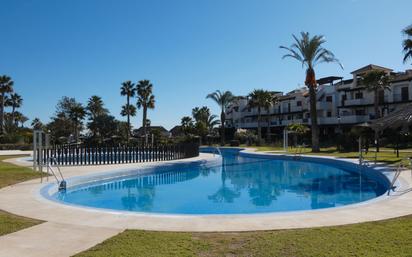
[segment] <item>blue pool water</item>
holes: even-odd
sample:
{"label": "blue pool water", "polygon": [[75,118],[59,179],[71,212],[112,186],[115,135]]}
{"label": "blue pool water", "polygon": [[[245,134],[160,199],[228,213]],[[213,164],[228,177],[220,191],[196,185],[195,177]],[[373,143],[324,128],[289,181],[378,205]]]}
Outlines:
{"label": "blue pool water", "polygon": [[69,188],[66,192],[53,195],[55,199],[66,203],[97,208],[155,213],[184,214],[238,214],[261,213],[318,209],[341,206],[360,202],[374,198],[385,193],[386,188],[382,180],[361,175],[357,172],[315,162],[244,157],[239,156],[238,152],[230,151],[223,151],[222,165],[215,165],[208,167],[198,164],[194,165],[158,168],[149,174],[118,179]]}

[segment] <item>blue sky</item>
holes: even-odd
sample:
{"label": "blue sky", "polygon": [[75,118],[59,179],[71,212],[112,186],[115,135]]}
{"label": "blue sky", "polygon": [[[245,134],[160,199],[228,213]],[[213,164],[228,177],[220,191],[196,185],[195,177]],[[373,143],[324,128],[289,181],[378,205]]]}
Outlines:
{"label": "blue sky", "polygon": [[[119,89],[121,81],[148,79],[152,81],[157,102],[155,110],[148,113],[153,125],[162,125],[168,128],[180,123],[181,116],[189,115],[193,107],[207,105],[217,114],[219,108],[204,96],[217,89],[230,90],[235,94],[246,94],[255,88],[284,91],[292,90],[303,84],[304,72],[300,64],[292,60],[281,60],[283,52],[279,45],[291,45],[292,39],[291,34],[303,31],[325,35],[327,40],[325,47],[333,51],[346,68],[342,71],[337,64],[323,64],[317,67],[318,77],[330,75],[350,76],[350,72],[359,67],[372,63],[400,70],[411,69],[411,65],[402,64],[401,42],[403,38],[401,30],[412,22],[412,0],[321,0],[317,1],[293,0],[276,1],[272,0],[143,0],[139,1],[91,0],[50,1],[22,0],[0,0],[1,19],[0,26],[0,74],[10,75],[15,80],[15,90],[24,97],[22,112],[31,118],[38,117],[47,122],[54,112],[57,101],[63,96],[71,96],[84,103],[93,93],[101,96],[113,115],[121,119],[119,112],[125,99],[120,96]],[[142,114],[140,110],[133,122],[135,126],[140,126]]]}

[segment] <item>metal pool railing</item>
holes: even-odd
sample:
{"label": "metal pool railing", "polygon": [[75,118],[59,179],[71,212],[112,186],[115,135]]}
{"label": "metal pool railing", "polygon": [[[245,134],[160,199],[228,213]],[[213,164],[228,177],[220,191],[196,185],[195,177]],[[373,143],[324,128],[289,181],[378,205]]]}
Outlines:
{"label": "metal pool railing", "polygon": [[38,158],[34,161],[40,166],[44,166],[51,157],[57,165],[61,166],[94,165],[115,164],[148,162],[174,160],[195,157],[199,155],[199,145],[196,143],[180,143],[178,144],[150,145],[128,146],[100,146],[96,147],[80,146],[57,146],[47,149],[36,149]]}

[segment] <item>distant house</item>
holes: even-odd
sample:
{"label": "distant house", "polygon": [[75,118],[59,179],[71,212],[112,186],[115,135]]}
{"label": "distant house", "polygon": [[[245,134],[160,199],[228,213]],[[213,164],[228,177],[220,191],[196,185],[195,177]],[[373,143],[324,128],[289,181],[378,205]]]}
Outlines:
{"label": "distant house", "polygon": [[182,126],[180,125],[176,125],[178,126],[174,126],[170,131],[169,129],[169,133],[170,133],[172,137],[176,137],[183,136],[184,134],[183,129],[182,131]]}
{"label": "distant house", "polygon": [[[168,137],[170,137],[170,132],[162,126],[149,126],[145,128],[148,135],[152,134],[155,130],[160,132],[163,136]],[[141,127],[138,129],[133,130],[134,137],[135,136],[140,137],[144,136],[144,132],[143,127]]]}

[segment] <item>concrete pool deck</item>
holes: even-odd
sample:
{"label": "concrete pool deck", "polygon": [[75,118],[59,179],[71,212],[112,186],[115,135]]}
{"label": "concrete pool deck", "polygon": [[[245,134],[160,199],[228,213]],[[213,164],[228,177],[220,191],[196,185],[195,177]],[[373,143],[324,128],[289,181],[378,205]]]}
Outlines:
{"label": "concrete pool deck", "polygon": [[[407,189],[412,188],[412,175],[410,171],[404,171],[400,177],[400,184],[396,191],[389,196],[357,204],[349,205],[344,207],[305,211],[244,215],[162,215],[100,210],[67,205],[45,199],[39,192],[46,184],[41,184],[39,179],[28,181],[0,189],[0,209],[19,215],[46,221],[46,223],[0,237],[0,256],[26,256],[28,252],[30,256],[69,256],[87,249],[96,244],[127,229],[137,229],[167,231],[185,231],[200,232],[247,231],[304,228],[341,225],[380,220],[412,214],[412,191]],[[189,160],[178,160],[168,162],[76,167],[63,167],[62,171],[66,179],[82,175],[91,175],[106,171],[121,170],[128,168],[139,168],[170,163],[181,163]],[[198,157],[193,158],[189,161],[204,160],[212,160],[216,158],[211,154],[202,154]],[[10,161],[18,165],[23,163],[14,159]],[[330,159],[343,159],[331,157],[320,157]],[[351,163],[357,160],[346,160]],[[247,153],[253,153],[249,149]],[[52,177],[49,182],[53,182]]]}

